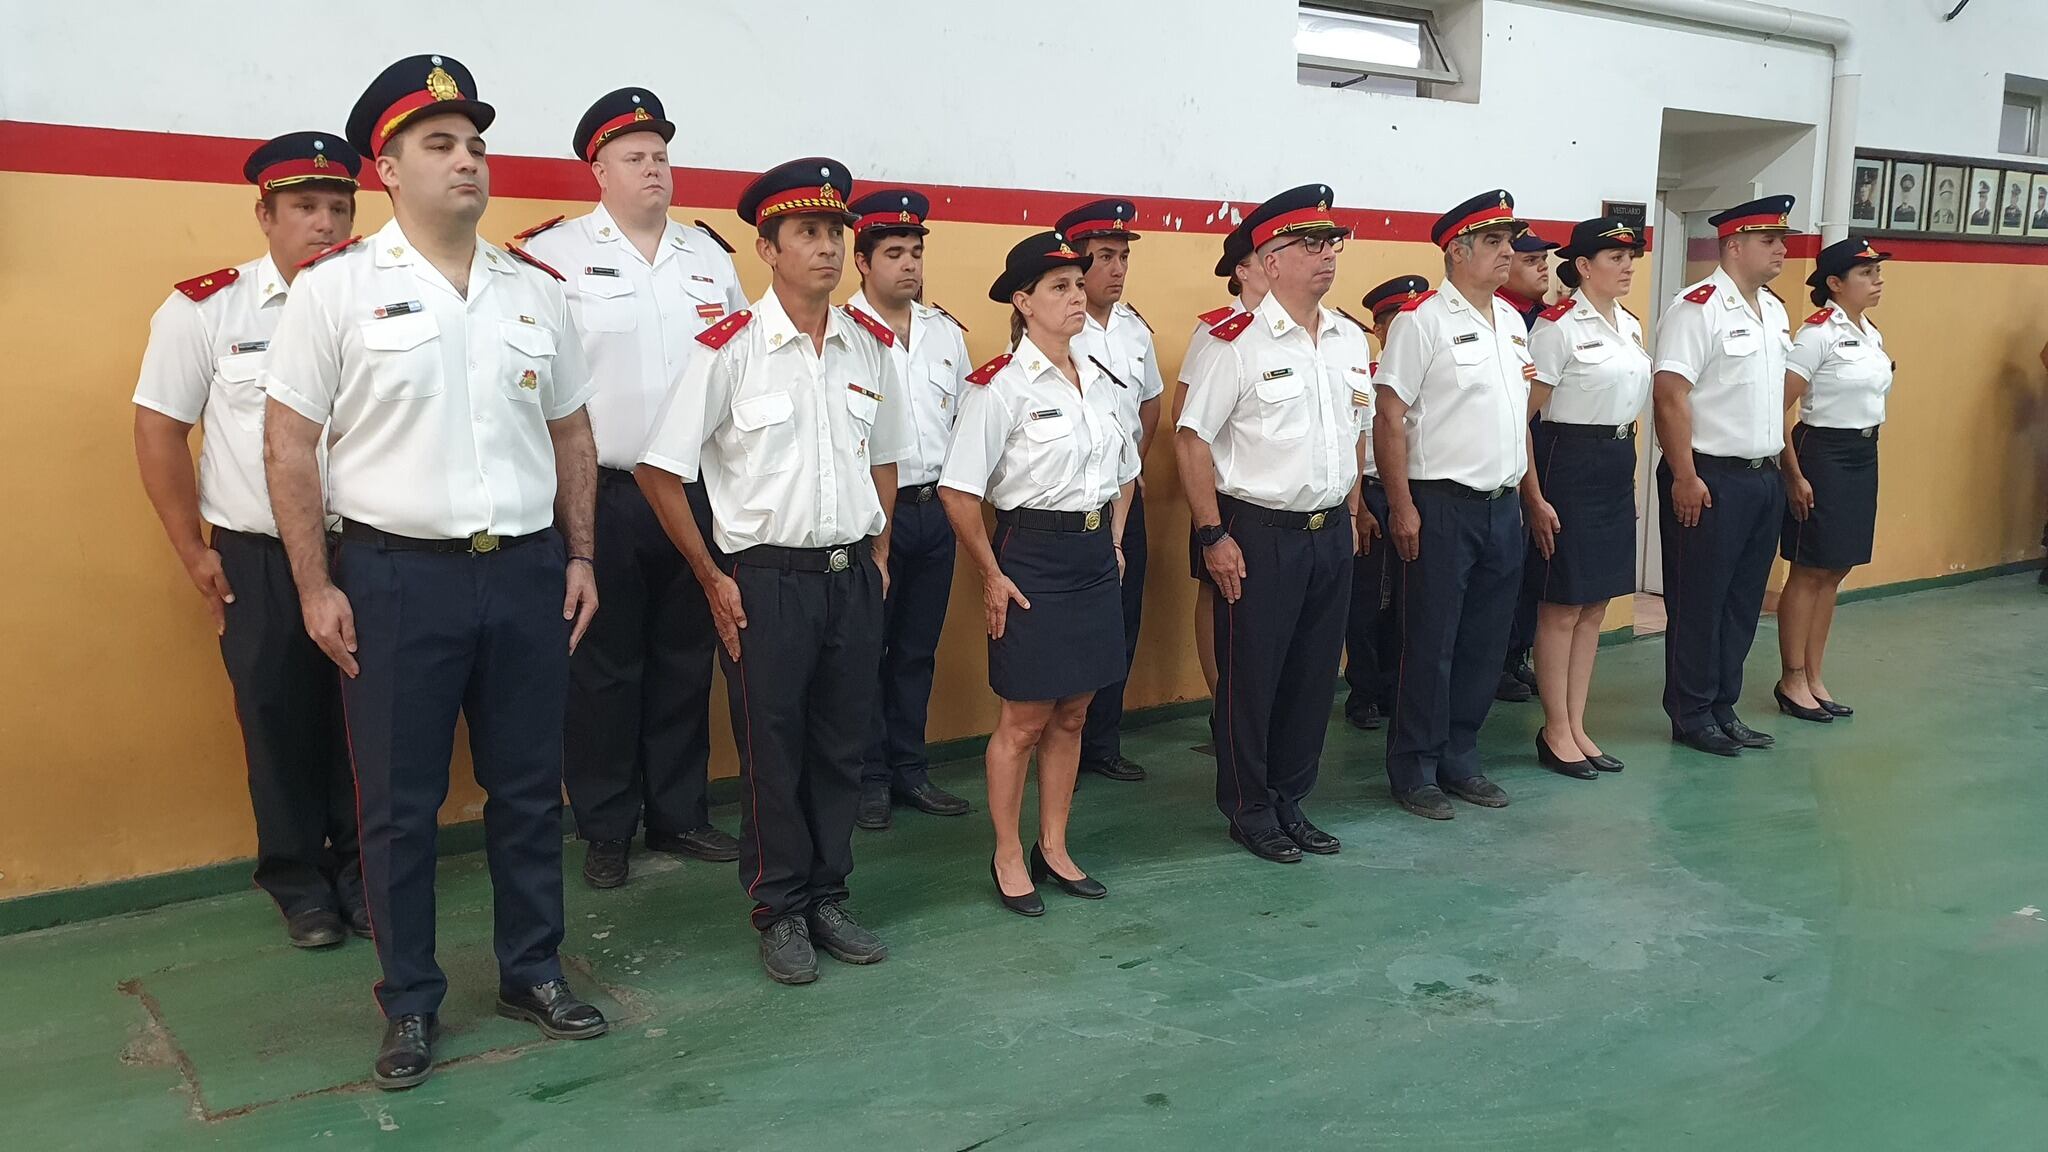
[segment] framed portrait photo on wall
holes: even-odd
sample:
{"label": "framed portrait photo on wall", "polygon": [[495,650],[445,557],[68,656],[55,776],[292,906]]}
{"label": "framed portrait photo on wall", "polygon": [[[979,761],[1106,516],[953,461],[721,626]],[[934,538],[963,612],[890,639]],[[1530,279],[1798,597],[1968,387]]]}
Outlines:
{"label": "framed portrait photo on wall", "polygon": [[2028,199],[2031,189],[2031,174],[2023,171],[2005,171],[2003,175],[2003,186],[1999,200],[1999,221],[1997,231],[2002,236],[2025,235],[2029,204]]}
{"label": "framed portrait photo on wall", "polygon": [[1888,161],[1859,157],[1854,162],[1854,175],[1851,223],[1868,227],[1878,227],[1881,219],[1881,208],[1885,190]]}
{"label": "framed portrait photo on wall", "polygon": [[1927,167],[1923,162],[1893,161],[1890,175],[1890,191],[1885,200],[1885,228],[1902,231],[1923,231],[1927,190]]}
{"label": "framed portrait photo on wall", "polygon": [[1935,165],[1929,178],[1929,201],[1924,231],[1952,234],[1962,232],[1962,209],[1967,178],[1967,170],[1960,166]]}
{"label": "framed portrait photo on wall", "polygon": [[1965,234],[1988,235],[1995,233],[2000,205],[1999,197],[2002,173],[1998,169],[1972,168],[1966,185],[1965,204]]}

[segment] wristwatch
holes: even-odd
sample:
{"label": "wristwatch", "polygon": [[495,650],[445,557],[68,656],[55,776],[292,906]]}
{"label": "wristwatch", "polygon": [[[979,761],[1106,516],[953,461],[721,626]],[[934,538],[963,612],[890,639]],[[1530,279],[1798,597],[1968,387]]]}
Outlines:
{"label": "wristwatch", "polygon": [[1199,545],[1205,549],[1211,547],[1218,543],[1228,535],[1227,531],[1221,523],[1197,527],[1196,534]]}

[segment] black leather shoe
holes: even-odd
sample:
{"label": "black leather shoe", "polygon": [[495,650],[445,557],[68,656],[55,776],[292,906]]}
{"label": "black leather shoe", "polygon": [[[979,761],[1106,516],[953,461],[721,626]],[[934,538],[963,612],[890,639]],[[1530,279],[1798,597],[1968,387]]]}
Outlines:
{"label": "black leather shoe", "polygon": [[972,810],[969,802],[926,781],[913,788],[902,790],[897,794],[903,802],[925,813],[938,816],[954,816],[966,814]]}
{"label": "black leather shoe", "polygon": [[1552,749],[1545,738],[1544,729],[1539,729],[1535,739],[1536,750],[1540,764],[1554,772],[1576,779],[1589,780],[1598,778],[1599,770],[1586,758],[1566,761]]}
{"label": "black leather shoe", "polygon": [[1368,703],[1358,708],[1346,708],[1346,719],[1353,727],[1368,731],[1376,731],[1383,727],[1384,717],[1376,705]]}
{"label": "black leather shoe", "polygon": [[1673,730],[1672,741],[1697,750],[1722,757],[1736,757],[1741,754],[1743,746],[1724,732],[1718,725],[1711,724],[1691,731]]}
{"label": "black leather shoe", "polygon": [[1509,797],[1503,790],[1482,775],[1475,775],[1468,778],[1443,784],[1443,790],[1450,795],[1478,806],[1490,808],[1503,808],[1509,806]]}
{"label": "black leather shoe", "polygon": [[761,933],[760,952],[764,969],[771,980],[784,985],[807,985],[817,979],[817,962],[805,917],[792,915],[777,920]]}
{"label": "black leather shoe", "polygon": [[809,937],[836,959],[844,963],[862,965],[877,963],[888,958],[888,948],[874,934],[860,925],[836,902],[827,902],[813,909],[808,917]]}
{"label": "black leather shoe", "polygon": [[1609,773],[1618,773],[1624,770],[1625,766],[1624,762],[1608,755],[1602,754],[1588,757],[1588,762],[1592,764],[1597,771]]}
{"label": "black leather shoe", "polygon": [[1528,685],[1510,671],[1503,670],[1498,682],[1494,699],[1504,702],[1527,702],[1534,696]]}
{"label": "black leather shoe", "polygon": [[382,1090],[399,1090],[413,1087],[429,1078],[433,1067],[432,1046],[439,1034],[437,1016],[409,1014],[390,1018],[373,1069],[373,1083]]}
{"label": "black leather shoe", "polygon": [[1109,895],[1106,886],[1084,874],[1079,880],[1071,880],[1058,874],[1046,860],[1039,845],[1035,843],[1028,859],[1028,865],[1034,883],[1050,880],[1054,886],[1069,895],[1085,899],[1101,899]]}
{"label": "black leather shoe", "polygon": [[1854,715],[1854,708],[1829,699],[1816,697],[1817,702],[1823,710],[1835,717],[1846,718]]}
{"label": "black leather shoe", "polygon": [[1831,723],[1834,715],[1823,707],[1808,708],[1798,704],[1787,696],[1779,686],[1774,685],[1773,694],[1781,713],[1805,721],[1820,723]]}
{"label": "black leather shoe", "polygon": [[1536,675],[1531,661],[1532,651],[1525,650],[1512,655],[1508,668],[1509,672],[1526,686],[1535,695],[1541,695]]}
{"label": "black leather shoe", "polygon": [[1341,843],[1336,837],[1320,829],[1305,819],[1301,821],[1281,825],[1283,833],[1305,853],[1321,855],[1335,855],[1341,851]]}
{"label": "black leather shoe", "polygon": [[1392,796],[1398,805],[1411,813],[1428,819],[1445,821],[1455,819],[1455,813],[1453,807],[1441,789],[1433,785],[1428,785],[1412,792],[1395,792]]}
{"label": "black leather shoe", "polygon": [[873,787],[863,786],[856,814],[856,827],[866,830],[887,830],[892,824],[892,800],[887,786]]}
{"label": "black leather shoe", "polygon": [[991,878],[1003,906],[1016,913],[1028,917],[1038,917],[1043,915],[1045,911],[1044,903],[1035,888],[1020,896],[1012,896],[1003,891],[995,861],[991,859]]}
{"label": "black leather shoe", "polygon": [[1775,738],[1767,734],[1751,729],[1737,718],[1721,725],[1722,730],[1727,736],[1740,744],[1746,749],[1767,749],[1775,745]]}
{"label": "black leather shoe", "polygon": [[366,904],[358,904],[351,908],[346,916],[351,933],[361,939],[372,939],[374,935],[373,924]]}
{"label": "black leather shoe", "polygon": [[687,856],[709,862],[733,862],[739,859],[740,847],[737,839],[712,825],[706,825],[679,833],[662,832],[651,828],[647,830],[646,843],[649,850],[666,854]]}
{"label": "black leather shoe", "polygon": [[1109,761],[1084,762],[1081,766],[1083,770],[1114,780],[1131,782],[1144,780],[1147,776],[1144,768],[1133,761],[1120,755]]}
{"label": "black leather shoe", "polygon": [[545,1037],[558,1040],[579,1040],[598,1036],[608,1031],[609,1024],[598,1008],[576,997],[565,979],[557,979],[535,986],[516,989],[500,988],[496,1009],[498,1014],[509,1019],[525,1020],[536,1025]]}
{"label": "black leather shoe", "polygon": [[1247,834],[1232,823],[1229,829],[1231,838],[1256,856],[1272,862],[1289,864],[1299,862],[1303,856],[1300,847],[1277,827],[1265,829]]}
{"label": "black leather shoe", "polygon": [[631,845],[629,840],[593,840],[588,842],[582,874],[587,885],[594,889],[610,889],[619,887],[626,883],[629,873],[628,857]]}
{"label": "black leather shoe", "polygon": [[295,947],[305,949],[327,948],[340,944],[347,938],[347,929],[340,915],[331,909],[317,908],[296,913],[287,919],[287,932],[290,943]]}

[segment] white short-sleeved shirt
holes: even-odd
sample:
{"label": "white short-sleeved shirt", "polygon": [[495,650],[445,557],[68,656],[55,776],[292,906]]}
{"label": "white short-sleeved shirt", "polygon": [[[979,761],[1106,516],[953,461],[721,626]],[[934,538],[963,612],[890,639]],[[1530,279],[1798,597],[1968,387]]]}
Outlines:
{"label": "white short-sleeved shirt", "polygon": [[1520,315],[1505,301],[1490,295],[1483,304],[1485,315],[1446,281],[1433,292],[1408,305],[1392,321],[1373,382],[1408,404],[1404,428],[1408,451],[1408,480],[1449,480],[1482,491],[1517,485],[1526,469],[1529,380],[1534,373],[1526,327]]}
{"label": "white short-sleeved shirt", "polygon": [[[898,486],[913,487],[936,483],[946,457],[965,377],[972,370],[961,327],[945,312],[919,302],[912,302],[909,343],[897,338],[888,349],[902,388],[914,434],[909,452],[898,462]],[[887,327],[862,291],[849,300],[849,307],[861,310]]]}
{"label": "white short-sleeved shirt", "polygon": [[1693,452],[1715,456],[1759,459],[1776,456],[1783,448],[1784,379],[1790,342],[1784,304],[1767,289],[1757,292],[1761,313],[1751,310],[1727,272],[1717,268],[1712,276],[1680,293],[1666,312],[1657,335],[1655,372],[1673,372],[1691,382]]}
{"label": "white short-sleeved shirt", "polygon": [[1213,330],[1217,340],[1200,355],[1178,423],[1211,445],[1219,493],[1265,508],[1302,512],[1325,510],[1342,503],[1359,480],[1358,440],[1369,427],[1372,397],[1369,347],[1362,330],[1327,307],[1318,307],[1319,332],[1314,342],[1273,295],[1255,309],[1226,321]]}
{"label": "white short-sleeved shirt", "polygon": [[1554,389],[1542,410],[1543,420],[1551,423],[1620,426],[1636,422],[1652,389],[1652,364],[1639,320],[1618,302],[1614,306],[1617,324],[1610,325],[1590,302],[1573,297],[1544,312],[1530,334],[1530,345],[1536,370],[1535,380]]}
{"label": "white short-sleeved shirt", "polygon": [[822,352],[793,324],[772,288],[744,314],[737,314],[699,337],[709,355],[696,355],[670,390],[639,460],[691,481],[702,476],[711,505],[715,544],[729,554],[762,545],[805,549],[835,547],[879,534],[886,525],[870,469],[899,462],[910,450],[913,438],[908,409],[892,363],[882,344],[839,308],[829,310]]}
{"label": "white short-sleeved shirt", "polygon": [[151,332],[132,402],[186,424],[202,424],[202,441],[198,471],[199,513],[206,522],[232,531],[277,535],[262,461],[265,397],[258,378],[287,299],[287,283],[268,255],[187,283],[203,297],[197,300],[175,290],[151,317]]}
{"label": "white short-sleeved shirt", "polygon": [[536,233],[523,243],[526,250],[564,276],[563,291],[578,327],[595,390],[587,403],[600,466],[631,471],[670,385],[687,365],[701,331],[747,305],[731,257],[704,231],[669,220],[650,264],[601,203],[589,214]]}
{"label": "white short-sleeved shirt", "polygon": [[939,484],[983,498],[1000,510],[1023,508],[1078,512],[1099,509],[1139,473],[1135,442],[1118,424],[1119,394],[1132,386],[1112,379],[1082,356],[1073,361],[1081,382],[1078,389],[1026,335],[984,384],[969,383],[961,398],[960,413]]}
{"label": "white short-sleeved shirt", "polygon": [[1860,430],[1880,426],[1886,420],[1886,400],[1893,381],[1893,367],[1880,333],[1866,316],[1860,326],[1850,320],[1842,309],[1830,306],[1813,315],[1802,325],[1787,359],[1786,369],[1810,383],[1800,403],[1801,421],[1809,426]]}
{"label": "white short-sleeved shirt", "polygon": [[1191,383],[1195,366],[1202,352],[1217,341],[1211,330],[1246,309],[1242,297],[1232,297],[1230,304],[1199,316],[1186,348],[1179,371],[1178,383],[1185,386]]}
{"label": "white short-sleeved shirt", "polygon": [[1120,425],[1134,441],[1141,435],[1139,406],[1162,395],[1164,388],[1151,330],[1129,304],[1119,301],[1112,305],[1109,324],[1105,326],[1097,322],[1092,314],[1084,314],[1083,330],[1073,338],[1071,349],[1077,360],[1084,362],[1092,355],[1128,387],[1118,390],[1118,417]]}
{"label": "white short-sleeved shirt", "polygon": [[575,414],[592,389],[579,338],[556,279],[479,239],[472,258],[466,299],[413,247],[395,219],[368,239],[326,258],[297,275],[261,375],[265,393],[308,419],[328,424],[330,509],[341,516],[396,535],[452,540],[483,532],[509,536],[538,532],[553,525],[557,469],[548,424]]}

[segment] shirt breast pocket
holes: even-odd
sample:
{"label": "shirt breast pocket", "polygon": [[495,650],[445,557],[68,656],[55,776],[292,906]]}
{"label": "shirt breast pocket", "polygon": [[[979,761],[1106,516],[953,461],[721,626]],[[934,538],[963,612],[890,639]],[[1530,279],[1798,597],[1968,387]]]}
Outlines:
{"label": "shirt breast pocket", "polygon": [[1721,350],[1725,356],[1740,358],[1749,356],[1757,352],[1763,346],[1759,336],[1753,331],[1744,331],[1737,333],[1725,334],[1721,335]]}
{"label": "shirt breast pocket", "polygon": [[1617,350],[1613,343],[1601,342],[1574,346],[1569,374],[1572,383],[1583,391],[1601,391],[1613,387],[1616,377],[1613,363]]}
{"label": "shirt breast pocket", "polygon": [[379,401],[395,401],[425,398],[440,394],[446,385],[442,377],[438,324],[430,314],[414,313],[368,321],[360,325],[359,334],[368,364],[373,394]]}
{"label": "shirt breast pocket", "polygon": [[507,349],[504,367],[502,391],[510,398],[523,403],[539,404],[542,389],[550,383],[552,364],[556,351],[555,334],[540,327],[519,322],[501,323],[501,330]]}
{"label": "shirt breast pocket", "polygon": [[616,276],[602,276],[585,273],[578,276],[577,291],[582,303],[582,322],[585,330],[593,332],[626,332],[637,328],[637,316],[635,290],[632,282]]}
{"label": "shirt breast pocket", "polygon": [[796,423],[794,419],[794,398],[787,392],[771,392],[735,402],[731,410],[731,421],[744,456],[745,474],[752,476],[765,476],[789,470],[796,462]]}
{"label": "shirt breast pocket", "polygon": [[266,356],[265,352],[246,352],[220,357],[216,363],[216,370],[228,411],[237,425],[247,431],[260,432],[263,426],[265,395],[256,382]]}
{"label": "shirt breast pocket", "polygon": [[1033,481],[1048,487],[1055,487],[1066,483],[1078,467],[1080,454],[1072,417],[1063,415],[1028,420],[1023,427],[1022,435],[1025,447],[1026,469]]}
{"label": "shirt breast pocket", "polygon": [[953,426],[957,416],[957,398],[958,376],[954,368],[947,364],[934,364],[929,367],[929,379],[945,424],[949,428]]}
{"label": "shirt breast pocket", "polygon": [[860,385],[850,383],[845,390],[847,410],[858,435],[865,437],[872,428],[881,402],[879,395]]}
{"label": "shirt breast pocket", "polygon": [[1491,374],[1486,370],[1493,358],[1494,352],[1492,341],[1484,336],[1473,334],[1476,338],[1466,340],[1461,344],[1454,339],[1450,346],[1456,384],[1460,390],[1469,390],[1488,382]]}
{"label": "shirt breast pocket", "polygon": [[1265,438],[1277,441],[1291,441],[1307,436],[1310,424],[1310,415],[1304,380],[1298,374],[1290,373],[1277,378],[1260,380],[1255,390],[1259,403],[1261,433]]}

